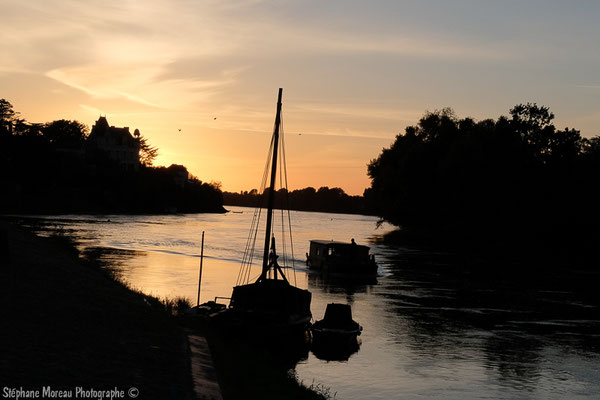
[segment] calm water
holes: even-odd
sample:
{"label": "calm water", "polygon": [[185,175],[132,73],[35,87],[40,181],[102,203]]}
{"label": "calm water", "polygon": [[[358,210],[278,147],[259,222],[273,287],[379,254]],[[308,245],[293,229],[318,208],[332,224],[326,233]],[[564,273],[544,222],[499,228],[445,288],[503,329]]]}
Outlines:
{"label": "calm water", "polygon": [[[321,319],[327,302],[351,303],[355,319],[364,327],[360,349],[345,361],[323,361],[311,353],[295,367],[298,378],[306,384],[321,384],[341,399],[555,399],[600,398],[600,316],[597,291],[598,275],[542,272],[537,279],[518,279],[498,273],[493,277],[457,269],[466,262],[450,255],[382,245],[376,239],[392,227],[385,225],[378,229],[374,217],[318,213],[292,212],[297,286],[310,289],[313,295],[312,310],[315,319]],[[236,280],[253,210],[244,208],[229,207],[237,213],[159,216],[68,216],[44,218],[47,229],[64,229],[79,239],[84,253],[110,262],[132,286],[158,296],[185,296],[196,301],[201,232],[206,231],[204,268],[201,303],[219,296],[229,296]],[[371,281],[355,282],[326,281],[307,271],[303,261],[310,239],[328,239],[349,241],[353,236],[359,244],[370,244],[380,266],[378,277]]]}

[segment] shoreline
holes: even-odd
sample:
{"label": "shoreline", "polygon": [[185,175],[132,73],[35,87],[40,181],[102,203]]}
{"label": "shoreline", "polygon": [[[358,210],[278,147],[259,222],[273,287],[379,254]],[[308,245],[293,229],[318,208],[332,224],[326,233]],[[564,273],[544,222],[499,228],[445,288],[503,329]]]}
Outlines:
{"label": "shoreline", "polygon": [[[131,288],[115,275],[109,263],[105,265],[97,260],[84,258],[68,235],[38,236],[10,219],[0,219],[0,282],[4,282],[2,296],[5,305],[0,314],[7,328],[0,332],[3,359],[0,363],[0,374],[5,387],[37,391],[49,386],[63,390],[88,389],[100,390],[123,389],[127,399],[129,388],[137,388],[140,398],[214,399],[235,398],[240,394],[238,382],[244,377],[244,394],[252,394],[253,398],[276,398],[275,393],[285,393],[289,398],[308,399],[324,399],[323,395],[303,385],[285,371],[279,371],[257,353],[252,360],[246,360],[237,352],[227,350],[230,345],[215,338],[205,326],[173,314],[179,299],[159,299]],[[245,380],[246,370],[239,366],[243,363],[262,366],[253,372],[254,381]],[[266,379],[272,380],[269,387],[263,385]]]}
{"label": "shoreline", "polygon": [[411,248],[417,250],[443,252],[460,258],[459,264],[465,269],[478,269],[481,265],[492,266],[508,271],[537,273],[537,269],[523,266],[542,266],[555,270],[596,271],[597,257],[596,245],[600,237],[597,231],[585,226],[578,230],[528,231],[515,227],[512,232],[494,232],[490,231],[467,232],[458,230],[454,232],[448,231],[443,232],[406,230],[399,227],[382,235],[376,242],[388,245]]}
{"label": "shoreline", "polygon": [[136,391],[141,398],[169,398],[196,399],[193,389],[187,334],[165,310],[163,305],[156,299],[131,290],[107,272],[78,258],[75,249],[55,239],[39,237],[17,226],[0,221],[0,229],[3,233],[1,273],[3,306],[0,314],[5,326],[0,335],[3,358],[0,368],[4,386],[34,390],[48,386],[65,390],[78,388],[99,390],[118,389],[127,394],[130,389]]}
{"label": "shoreline", "polygon": [[93,209],[87,209],[67,212],[61,211],[44,210],[36,209],[35,212],[27,212],[27,210],[15,209],[5,209],[1,215],[0,213],[0,218],[21,217],[29,217],[50,216],[54,217],[61,216],[106,216],[110,215],[123,216],[133,215],[131,216],[146,215],[171,215],[194,214],[224,214],[230,211],[223,206],[217,208],[213,208],[187,212],[187,211],[170,210],[154,211],[151,210],[135,211],[128,210],[128,211],[111,210],[107,209],[103,210]]}

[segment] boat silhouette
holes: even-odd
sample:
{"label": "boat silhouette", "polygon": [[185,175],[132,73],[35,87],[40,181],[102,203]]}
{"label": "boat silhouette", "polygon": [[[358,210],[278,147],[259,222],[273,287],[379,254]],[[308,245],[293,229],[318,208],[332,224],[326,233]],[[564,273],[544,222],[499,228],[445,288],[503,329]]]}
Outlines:
{"label": "boat silhouette", "polygon": [[263,208],[258,206],[254,216],[238,279],[238,283],[233,289],[230,301],[229,307],[219,315],[220,319],[231,325],[245,328],[247,330],[273,333],[290,332],[305,332],[309,326],[312,315],[310,310],[311,294],[308,290],[301,289],[291,284],[279,261],[273,227],[273,210],[278,161],[281,161],[280,177],[285,171],[285,155],[283,147],[283,141],[280,136],[282,99],[282,90],[280,87],[278,95],[276,118],[267,163],[267,169],[270,160],[270,169],[266,170],[262,180],[266,185],[266,178],[270,175],[269,186],[264,189],[263,196],[266,200],[266,221],[261,273],[255,281],[250,281],[251,269],[257,233]]}

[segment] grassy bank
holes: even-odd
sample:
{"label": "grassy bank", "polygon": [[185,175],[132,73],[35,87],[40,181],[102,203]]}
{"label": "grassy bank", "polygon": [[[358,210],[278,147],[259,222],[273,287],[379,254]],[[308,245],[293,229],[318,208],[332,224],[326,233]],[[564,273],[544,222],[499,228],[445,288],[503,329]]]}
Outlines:
{"label": "grassy bank", "polygon": [[126,392],[132,387],[138,388],[141,399],[194,399],[189,354],[184,328],[208,337],[224,399],[325,399],[328,391],[318,387],[308,387],[298,382],[287,366],[283,367],[261,351],[254,349],[246,343],[233,341],[212,332],[206,324],[173,315],[190,306],[181,299],[161,300],[132,290],[115,278],[115,270],[97,254],[79,253],[67,231],[45,231],[50,237],[38,237],[10,222],[0,220],[0,299],[3,305],[0,310],[3,326],[0,335],[0,387],[19,388],[34,390],[45,386],[68,390],[77,387],[99,390],[117,388]]}
{"label": "grassy bank", "polygon": [[64,239],[41,238],[0,221],[0,229],[7,239],[2,246],[0,275],[1,297],[0,317],[4,326],[0,333],[0,378],[2,386],[34,390],[48,385],[55,389],[73,389],[79,386],[85,389],[108,389],[116,387],[126,392],[133,387],[138,389],[140,398],[160,399],[173,398],[184,399],[193,398],[187,344],[183,331],[158,300],[130,290],[101,269],[82,261]]}

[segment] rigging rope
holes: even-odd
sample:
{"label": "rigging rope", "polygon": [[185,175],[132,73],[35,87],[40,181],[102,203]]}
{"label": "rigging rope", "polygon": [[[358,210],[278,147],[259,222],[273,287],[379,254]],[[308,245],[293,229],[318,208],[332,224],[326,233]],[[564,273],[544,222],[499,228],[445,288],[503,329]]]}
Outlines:
{"label": "rigging rope", "polygon": [[287,169],[287,165],[284,141],[284,134],[281,138],[282,148],[281,153],[282,167],[281,169],[283,172],[285,180],[286,196],[286,208],[288,216],[288,225],[290,242],[290,246],[292,269],[294,277],[294,285],[297,286],[296,278],[295,259],[294,255],[292,229],[291,216],[291,212],[289,199],[288,180]]}
{"label": "rigging rope", "polygon": [[274,142],[274,138],[272,137],[267,155],[267,159],[264,170],[259,191],[262,195],[257,200],[245,248],[240,269],[236,283],[236,286],[244,283],[248,283],[250,279],[251,268],[255,251],[255,246],[263,208],[261,203],[264,198],[264,192],[268,176],[269,167],[272,156],[272,151]]}
{"label": "rigging rope", "polygon": [[[274,150],[274,134],[271,139],[261,183],[259,191],[260,195],[255,206],[250,229],[248,235],[240,268],[236,282],[236,286],[249,283],[251,280],[251,270],[255,254],[256,242],[258,236],[262,211],[265,206],[266,198],[267,183],[270,176],[270,167]],[[279,146],[280,156],[278,160],[279,170],[279,191],[285,198],[278,201],[281,211],[281,244],[283,269],[287,269],[288,260],[286,244],[285,219],[284,208],[287,208],[287,221],[289,234],[291,257],[291,266],[294,276],[294,285],[296,285],[296,272],[294,260],[293,241],[291,225],[291,219],[288,184],[287,170],[284,139],[283,118],[280,113],[279,138],[280,136]],[[274,226],[276,219],[273,219],[273,224],[271,236],[275,238],[276,227]],[[273,188],[273,196],[277,191]],[[271,276],[271,270],[268,275]]]}

